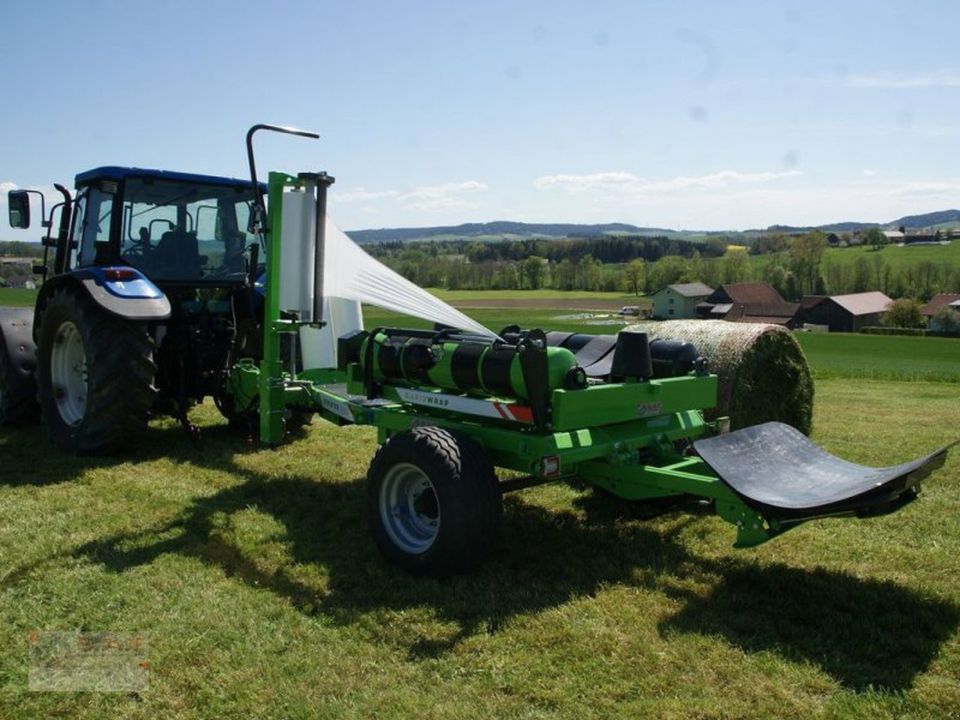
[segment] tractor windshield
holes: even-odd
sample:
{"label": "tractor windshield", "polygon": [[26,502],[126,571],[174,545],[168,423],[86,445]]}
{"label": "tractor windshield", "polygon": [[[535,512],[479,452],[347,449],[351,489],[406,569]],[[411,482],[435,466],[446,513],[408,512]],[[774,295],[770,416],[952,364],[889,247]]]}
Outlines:
{"label": "tractor windshield", "polygon": [[247,273],[248,248],[259,240],[246,230],[254,193],[250,187],[204,184],[147,178],[129,178],[125,182],[120,254],[123,261],[137,268],[155,281],[241,281]]}

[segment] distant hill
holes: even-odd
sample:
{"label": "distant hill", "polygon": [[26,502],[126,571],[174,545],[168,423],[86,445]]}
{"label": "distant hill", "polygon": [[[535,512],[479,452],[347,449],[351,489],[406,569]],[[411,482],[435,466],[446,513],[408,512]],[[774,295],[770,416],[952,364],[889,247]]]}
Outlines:
{"label": "distant hill", "polygon": [[366,229],[349,231],[350,237],[359,244],[462,239],[495,240],[500,239],[507,240],[537,238],[561,238],[623,234],[667,237],[701,242],[712,236],[723,236],[733,240],[740,238],[747,239],[766,232],[798,233],[817,229],[826,232],[851,232],[862,231],[872,227],[895,229],[901,226],[911,230],[960,225],[960,210],[951,209],[904,217],[884,223],[874,222],[843,221],[816,226],[773,225],[763,230],[731,231],[692,231],[638,226],[625,223],[585,224],[555,223],[531,223],[500,221],[431,227]]}
{"label": "distant hill", "polygon": [[464,239],[475,238],[492,239],[498,236],[508,239],[540,237],[557,238],[611,234],[680,235],[679,231],[657,228],[644,228],[624,223],[588,224],[528,223],[504,221],[481,223],[467,223],[459,225],[416,228],[388,228],[349,231],[350,237],[358,244],[387,242],[440,239]]}
{"label": "distant hill", "polygon": [[826,232],[853,232],[865,230],[871,227],[879,227],[885,229],[895,229],[902,226],[909,230],[918,230],[953,225],[960,225],[960,210],[951,209],[922,214],[906,216],[886,223],[845,221],[812,227],[804,227],[780,225],[773,225],[766,229],[770,232],[802,232],[816,229]]}
{"label": "distant hill", "polygon": [[960,224],[960,210],[952,209],[918,215],[906,216],[888,224],[892,227],[898,227],[902,225],[908,229],[920,229],[953,224]]}

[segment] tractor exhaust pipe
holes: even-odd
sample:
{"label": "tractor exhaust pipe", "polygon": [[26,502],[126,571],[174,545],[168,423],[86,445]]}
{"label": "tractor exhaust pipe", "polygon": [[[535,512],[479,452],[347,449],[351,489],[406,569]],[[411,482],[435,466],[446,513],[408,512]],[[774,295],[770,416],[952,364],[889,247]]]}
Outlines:
{"label": "tractor exhaust pipe", "polygon": [[246,144],[251,180],[254,186],[255,202],[250,221],[250,232],[254,234],[261,234],[265,236],[269,229],[266,223],[266,215],[264,198],[257,177],[253,144],[253,135],[260,130],[265,130],[315,139],[319,139],[319,134],[312,132],[289,127],[264,124],[256,124],[249,129],[246,135]]}

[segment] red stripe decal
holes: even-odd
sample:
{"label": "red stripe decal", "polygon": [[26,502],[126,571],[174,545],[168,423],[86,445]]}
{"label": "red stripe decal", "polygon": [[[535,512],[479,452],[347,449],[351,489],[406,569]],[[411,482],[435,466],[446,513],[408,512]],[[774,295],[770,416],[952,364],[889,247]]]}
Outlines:
{"label": "red stripe decal", "polygon": [[529,406],[511,405],[510,408],[512,414],[517,421],[528,424],[533,424],[533,417],[532,410]]}
{"label": "red stripe decal", "polygon": [[493,405],[494,407],[503,419],[508,420],[512,419],[504,410],[500,403],[494,402]]}

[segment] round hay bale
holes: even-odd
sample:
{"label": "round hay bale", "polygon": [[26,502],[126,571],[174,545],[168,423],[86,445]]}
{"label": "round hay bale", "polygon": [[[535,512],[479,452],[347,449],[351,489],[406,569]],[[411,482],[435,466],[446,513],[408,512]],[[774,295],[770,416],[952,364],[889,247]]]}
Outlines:
{"label": "round hay bale", "polygon": [[706,413],[709,418],[726,415],[730,417],[731,429],[737,429],[769,421],[784,422],[809,435],[812,429],[814,386],[804,353],[790,331],[776,325],[749,323],[735,323],[718,320],[642,321],[626,328],[647,333],[650,339],[675,339],[692,343],[708,361],[710,372],[717,374],[719,383],[717,410]]}

